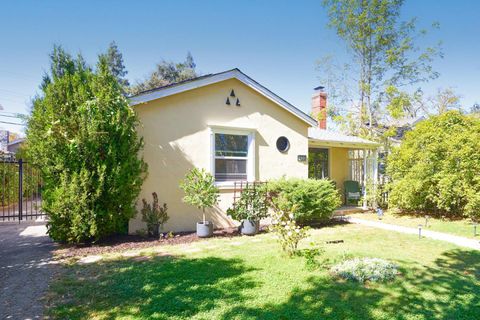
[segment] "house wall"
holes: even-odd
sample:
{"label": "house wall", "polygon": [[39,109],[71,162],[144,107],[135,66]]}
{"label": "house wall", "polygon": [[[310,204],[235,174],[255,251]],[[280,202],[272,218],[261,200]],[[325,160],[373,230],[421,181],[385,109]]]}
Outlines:
{"label": "house wall", "polygon": [[330,150],[331,162],[331,179],[335,181],[337,187],[341,192],[343,200],[344,189],[343,182],[348,179],[349,175],[348,153],[349,149],[347,148],[332,147]]}
{"label": "house wall", "polygon": [[343,200],[344,188],[344,181],[349,179],[349,148],[336,147],[324,145],[317,143],[310,143],[310,148],[314,148],[327,149],[329,158],[329,173],[330,179],[336,183],[336,187],[340,190]]}
{"label": "house wall", "polygon": [[[307,163],[297,161],[297,155],[308,155],[308,141],[307,134],[308,124],[236,79],[231,79],[225,81],[159,99],[135,106],[141,123],[138,129],[140,135],[145,138],[144,159],[148,165],[148,176],[144,183],[139,199],[145,198],[150,202],[152,198],[151,193],[157,192],[160,202],[167,202],[170,219],[165,226],[164,231],[194,231],[196,222],[201,219],[201,212],[195,208],[182,203],[183,192],[178,185],[189,169],[195,167],[204,168],[211,171],[211,128],[225,127],[235,129],[247,129],[255,132],[255,179],[263,181],[284,176],[306,178],[308,174]],[[222,189],[219,205],[207,212],[207,218],[213,221],[217,227],[230,227],[235,223],[225,215],[225,210],[232,205],[233,197],[233,189]],[[284,154],[276,150],[276,139],[281,136],[286,136],[290,142],[290,149]],[[133,232],[145,226],[140,217],[130,220],[129,231]],[[235,106],[235,100],[231,98],[231,106],[225,103],[232,89],[240,100],[241,107]],[[139,210],[141,201],[137,201]]]}

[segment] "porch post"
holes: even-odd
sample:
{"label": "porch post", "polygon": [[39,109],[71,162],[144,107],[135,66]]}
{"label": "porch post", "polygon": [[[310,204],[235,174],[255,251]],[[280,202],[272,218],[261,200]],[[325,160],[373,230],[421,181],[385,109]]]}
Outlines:
{"label": "porch post", "polygon": [[[376,193],[377,195],[378,176],[378,149],[376,148],[374,149],[373,150],[373,179],[374,191],[376,196]],[[377,197],[375,196],[374,198],[374,202],[373,205],[376,210],[377,206]]]}
{"label": "porch post", "polygon": [[367,198],[366,200],[367,194],[367,149],[363,149],[363,209],[366,210],[367,208]]}

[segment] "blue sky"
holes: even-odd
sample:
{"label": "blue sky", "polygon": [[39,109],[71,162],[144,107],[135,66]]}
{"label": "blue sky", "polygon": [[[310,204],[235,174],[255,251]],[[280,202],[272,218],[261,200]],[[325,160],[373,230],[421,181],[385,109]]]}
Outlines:
{"label": "blue sky", "polygon": [[[214,73],[237,67],[247,74],[304,111],[309,111],[312,88],[321,84],[318,80],[319,72],[315,70],[315,60],[330,53],[342,59],[345,55],[345,46],[328,27],[326,13],[319,1],[161,1],[10,1],[2,2],[0,13],[0,103],[7,112],[28,113],[28,102],[38,89],[42,74],[48,67],[48,54],[55,43],[60,44],[72,53],[81,52],[89,63],[94,63],[96,55],[104,51],[112,40],[116,41],[123,54],[130,81],[142,78],[162,59],[178,61],[183,60],[189,50],[193,55],[201,73]],[[435,62],[434,66],[441,74],[440,78],[423,86],[425,92],[433,94],[439,88],[453,87],[462,96],[462,104],[467,108],[480,99],[480,21],[478,17],[480,2],[474,1],[405,0],[402,18],[419,17],[419,26],[427,26],[438,20],[442,29],[431,34],[427,41],[443,40],[445,58]],[[21,127],[1,124],[5,128],[19,131]],[[16,121],[1,116],[0,121]]]}

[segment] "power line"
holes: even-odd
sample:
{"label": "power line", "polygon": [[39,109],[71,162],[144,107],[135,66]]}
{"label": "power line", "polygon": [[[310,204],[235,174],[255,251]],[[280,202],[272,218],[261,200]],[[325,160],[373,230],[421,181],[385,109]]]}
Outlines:
{"label": "power line", "polygon": [[0,110],[0,114],[5,113],[5,114],[20,115],[25,115],[20,113],[15,112],[11,112],[2,110]]}
{"label": "power line", "polygon": [[35,77],[30,74],[31,75],[29,75],[22,73],[14,72],[3,69],[0,69],[0,73],[4,74],[8,74],[12,75],[17,78],[21,78],[31,80],[38,81],[38,78]]}
{"label": "power line", "polygon": [[8,94],[12,94],[18,96],[22,96],[22,97],[31,95],[31,93],[22,93],[17,91],[7,90],[9,89],[4,89],[0,88],[0,92],[1,91]]}
{"label": "power line", "polygon": [[0,98],[0,100],[6,100],[12,102],[20,102],[25,103],[29,100],[25,97],[23,98],[12,96],[7,97],[3,95]]}
{"label": "power line", "polygon": [[0,123],[6,124],[17,125],[21,126],[25,126],[25,124],[17,123],[10,122],[4,121],[0,121]]}
{"label": "power line", "polygon": [[0,114],[0,117],[4,117],[13,118],[21,119],[23,117],[19,115],[16,116],[12,115],[8,115]]}

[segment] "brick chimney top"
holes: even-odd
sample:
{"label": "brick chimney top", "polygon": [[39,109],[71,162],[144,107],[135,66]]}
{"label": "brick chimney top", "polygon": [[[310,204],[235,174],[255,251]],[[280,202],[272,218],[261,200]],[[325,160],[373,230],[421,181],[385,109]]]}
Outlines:
{"label": "brick chimney top", "polygon": [[327,129],[327,121],[326,123],[327,117],[326,111],[327,101],[327,95],[324,91],[324,86],[319,86],[314,88],[314,92],[312,96],[312,116],[316,119],[318,123],[318,127],[321,129]]}

